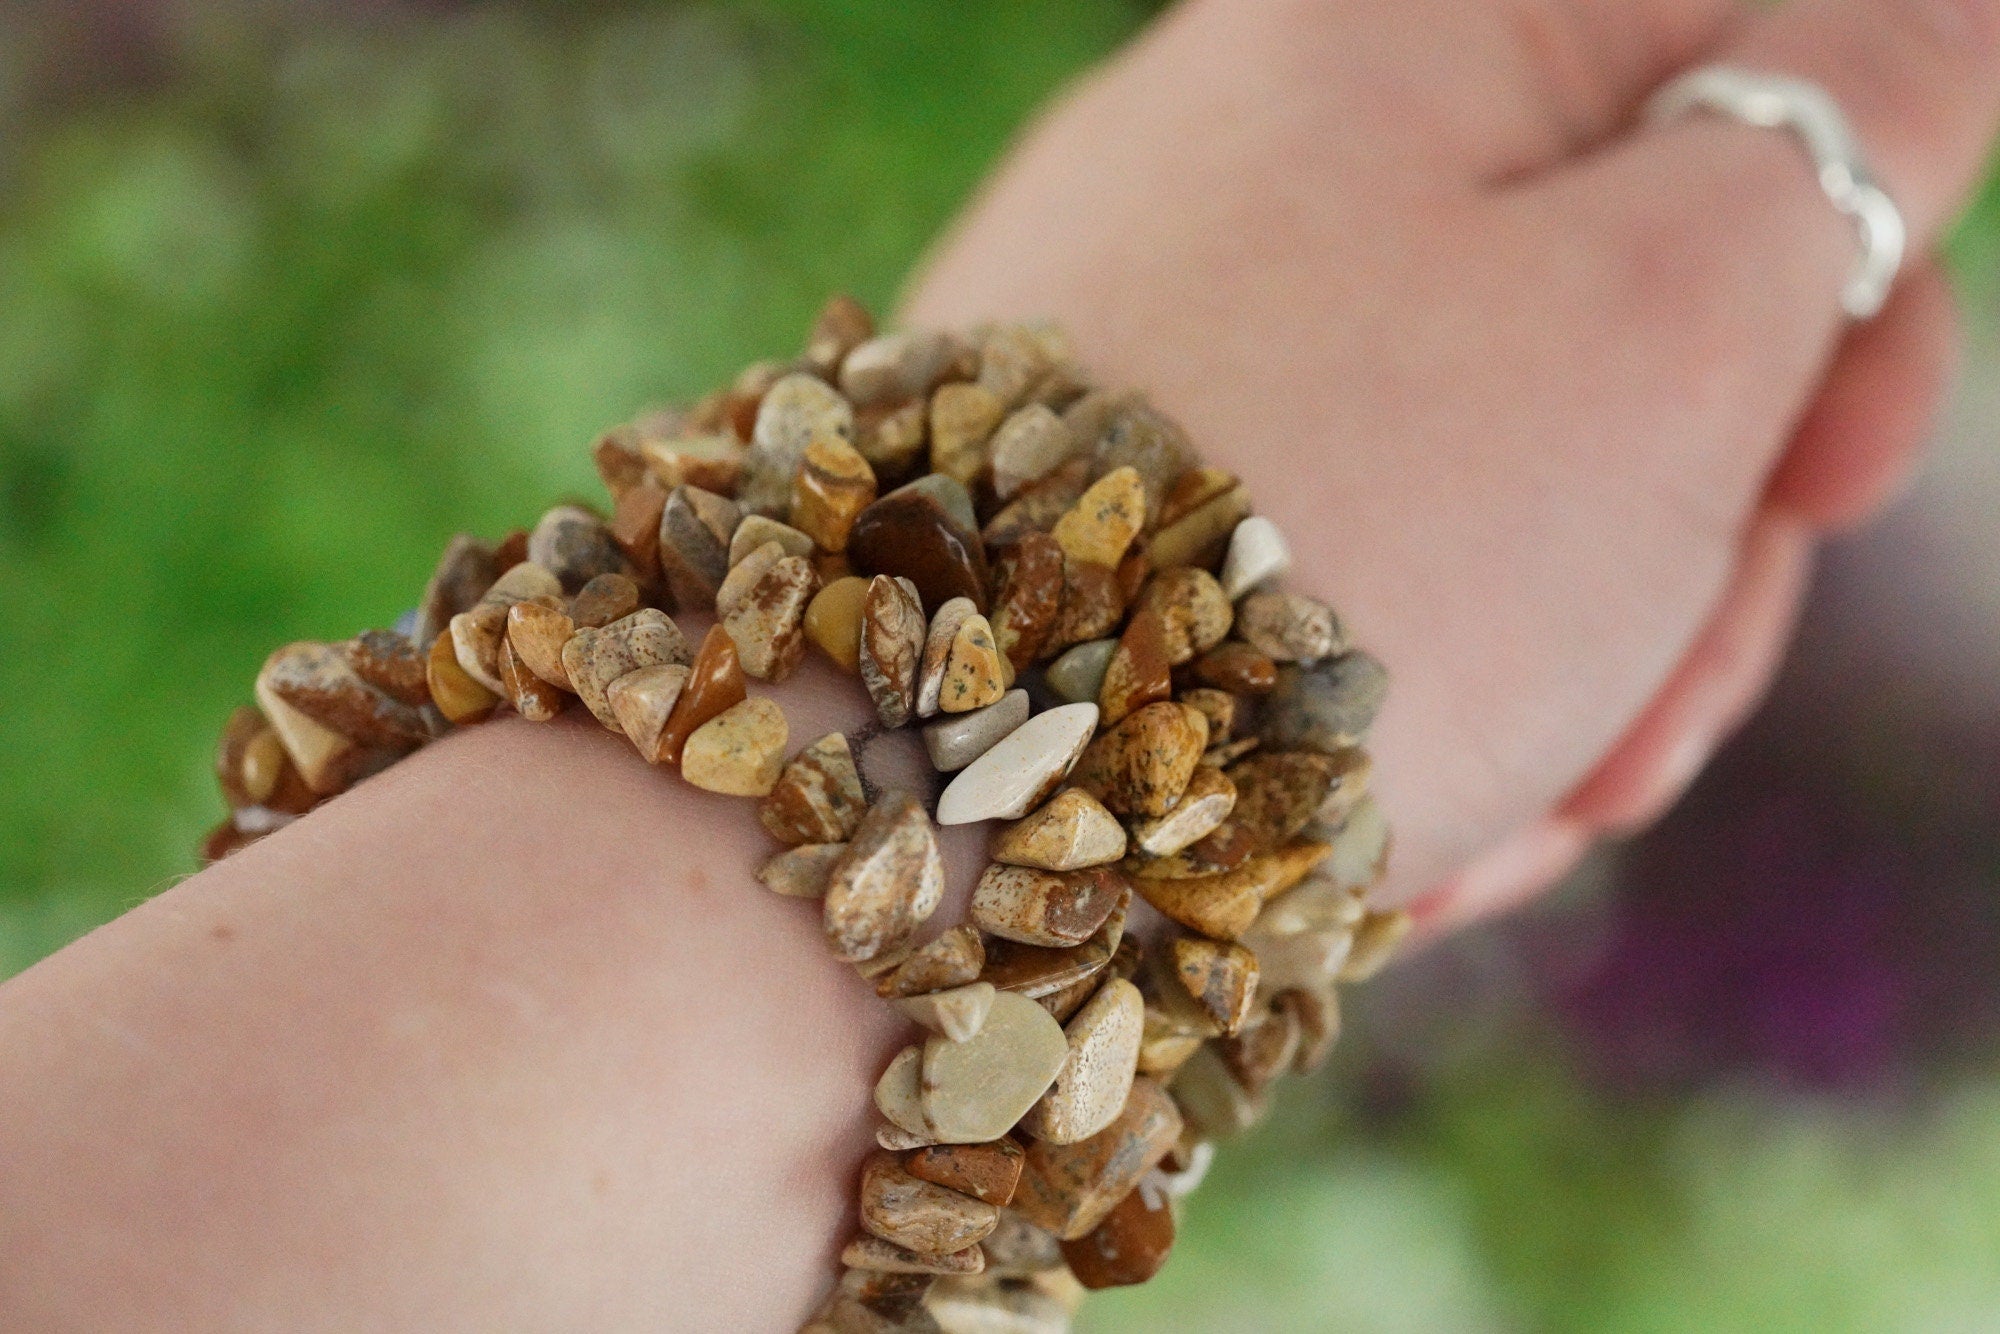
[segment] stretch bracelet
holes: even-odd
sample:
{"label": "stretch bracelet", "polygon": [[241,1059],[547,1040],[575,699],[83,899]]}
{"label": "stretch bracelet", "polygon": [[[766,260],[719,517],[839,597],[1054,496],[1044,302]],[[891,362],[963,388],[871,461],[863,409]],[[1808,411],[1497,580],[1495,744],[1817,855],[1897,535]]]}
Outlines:
{"label": "stretch bracelet", "polygon": [[[221,735],[216,771],[232,811],[201,849],[210,862],[252,842],[440,735],[506,711],[547,723],[573,703],[699,788],[749,799],[779,849],[757,875],[771,892],[819,901],[831,950],[923,1032],[890,1061],[874,1090],[879,1150],[860,1167],[857,1235],[809,1331],[1064,1331],[1085,1290],[1145,1282],[1165,1261],[1181,1200],[1202,1178],[1216,1139],[1255,1124],[1276,1076],[1317,1067],[1339,1032],[1336,985],[1373,974],[1409,928],[1404,914],[1368,907],[1389,848],[1362,744],[1387,685],[1379,662],[1351,646],[1327,604],[1277,586],[1290,564],[1285,540],[1227,472],[1200,465],[1183,431],[1136,393],[1094,389],[1059,333],[1037,325],[879,334],[859,304],[838,296],[823,309],[798,359],[758,363],[687,411],[656,412],[608,433],[594,447],[612,513],[565,503],[495,544],[455,537],[414,609],[392,629],[277,649]],[[865,686],[880,726],[820,737],[793,754],[781,706],[747,683],[785,681],[811,647]],[[999,821],[964,924],[926,935],[945,886],[935,826]],[[936,776],[923,792],[872,782],[867,746],[903,727],[918,728]],[[716,618],[694,650],[669,612]]]}

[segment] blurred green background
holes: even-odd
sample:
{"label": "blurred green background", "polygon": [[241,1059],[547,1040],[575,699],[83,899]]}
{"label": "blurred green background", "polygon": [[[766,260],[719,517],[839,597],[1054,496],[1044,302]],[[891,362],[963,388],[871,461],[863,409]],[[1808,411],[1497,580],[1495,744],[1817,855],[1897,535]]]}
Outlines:
{"label": "blurred green background", "polygon": [[[1131,0],[1020,0],[988,6],[821,0],[754,4],[0,3],[0,588],[0,977],[13,972],[192,869],[193,843],[222,810],[207,766],[214,732],[272,644],[392,622],[454,530],[503,531],[566,490],[595,494],[588,442],[641,404],[690,396],[751,358],[793,348],[825,292],[843,287],[886,310],[904,272],[1039,100],[1136,30],[1156,6]],[[1774,710],[1659,836],[1607,858],[1552,902],[1397,969],[1358,1004],[1332,1077],[1290,1091],[1266,1130],[1224,1155],[1162,1280],[1089,1307],[1090,1331],[1965,1331],[2000,1328],[2000,922],[1995,921],[1994,715],[1981,704],[1945,759],[1916,760],[1909,734]],[[2000,208],[1986,202],[1954,243],[1968,301],[1983,311],[2000,272]]]}

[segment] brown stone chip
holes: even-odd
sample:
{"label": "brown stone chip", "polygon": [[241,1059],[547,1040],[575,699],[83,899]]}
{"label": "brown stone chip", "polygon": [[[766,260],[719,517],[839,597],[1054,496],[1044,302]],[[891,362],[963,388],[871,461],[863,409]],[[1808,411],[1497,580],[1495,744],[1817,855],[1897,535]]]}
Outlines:
{"label": "brown stone chip", "polygon": [[878,995],[890,999],[913,996],[957,987],[978,979],[985,964],[985,948],[979,932],[970,926],[958,926],[948,930],[913,952],[891,971],[881,976],[875,985]]}
{"label": "brown stone chip", "polygon": [[894,1154],[877,1150],[863,1166],[860,1194],[860,1222],[871,1234],[904,1248],[929,1257],[948,1254],[975,1245],[997,1227],[998,1217],[995,1206],[910,1175]]}
{"label": "brown stone chip", "polygon": [[1117,723],[1141,707],[1171,698],[1170,660],[1167,652],[1165,628],[1158,609],[1140,607],[1133,613],[1108,662],[1099,697],[1102,720],[1107,727]]}
{"label": "brown stone chip", "polygon": [[698,487],[683,485],[673,488],[663,508],[659,524],[658,557],[663,578],[676,608],[685,612],[705,612],[713,608],[715,596],[728,572],[728,544],[742,513],[734,501]]}
{"label": "brown stone chip", "polygon": [[747,682],[739,661],[733,639],[719,623],[708,630],[691,665],[690,674],[656,746],[662,763],[679,764],[687,740],[699,727],[747,698]]}
{"label": "brown stone chip", "polygon": [[499,657],[499,672],[505,698],[519,716],[530,722],[549,722],[558,715],[570,697],[566,692],[544,680],[524,666],[510,641],[502,639]]}
{"label": "brown stone chip", "polygon": [[996,644],[1018,673],[1036,662],[1055,627],[1061,608],[1065,583],[1063,551],[1053,538],[1042,532],[1029,532],[1020,539],[1007,556],[991,622]]}
{"label": "brown stone chip", "polygon": [[572,600],[569,613],[576,625],[591,628],[601,628],[630,615],[640,609],[643,599],[637,582],[627,574],[615,572],[598,575],[589,580]]}
{"label": "brown stone chip", "polygon": [[937,1145],[913,1151],[904,1161],[905,1169],[914,1177],[960,1192],[997,1207],[1007,1206],[1014,1196],[1024,1160],[1024,1150],[1014,1139],[1003,1137],[985,1143]]}
{"label": "brown stone chip", "polygon": [[1137,1187],[1128,1193],[1092,1231],[1080,1238],[1062,1243],[1063,1257],[1079,1283],[1087,1289],[1096,1290],[1140,1284],[1152,1279],[1163,1265],[1174,1241],[1175,1227],[1172,1209],[1164,1194]]}
{"label": "brown stone chip", "polygon": [[867,309],[850,295],[840,293],[831,297],[820,311],[809,334],[803,355],[807,363],[823,378],[833,379],[842,361],[851,350],[874,336],[874,323]]}
{"label": "brown stone chip", "polygon": [[1067,1146],[1038,1142],[1028,1147],[1022,1177],[1012,1207],[1030,1222],[1065,1240],[1079,1239],[1095,1228],[1174,1144],[1182,1131],[1182,1119],[1173,1101],[1155,1081],[1144,1077],[1135,1079],[1123,1110],[1110,1125],[1089,1138]]}
{"label": "brown stone chip", "polygon": [[668,496],[667,489],[647,480],[618,494],[608,529],[636,578],[650,587],[657,585],[661,577],[659,554],[661,519]]}
{"label": "brown stone chip", "polygon": [[1268,693],[1276,686],[1278,678],[1277,666],[1270,658],[1246,643],[1229,640],[1204,654],[1194,663],[1194,673],[1197,679],[1213,687],[1241,694],[1260,695]]}
{"label": "brown stone chip", "polygon": [[776,786],[758,809],[760,822],[773,837],[790,844],[839,842],[851,837],[867,810],[861,783],[845,734],[834,732],[820,738],[789,761]]}
{"label": "brown stone chip", "polygon": [[626,561],[602,518],[579,505],[559,505],[546,512],[529,534],[526,558],[553,574],[567,593],[575,593],[597,575],[625,571]]}
{"label": "brown stone chip", "polygon": [[566,611],[536,602],[520,602],[508,609],[506,636],[523,665],[543,680],[562,689],[573,690],[562,662],[562,651],[576,631],[576,623]]}
{"label": "brown stone chip", "polygon": [[967,596],[983,614],[988,606],[987,571],[981,540],[927,490],[905,487],[885,495],[861,512],[850,531],[847,554],[857,573],[894,575],[910,579],[925,607],[939,607],[954,597]]}
{"label": "brown stone chip", "polygon": [[791,848],[768,859],[758,873],[758,880],[773,892],[789,897],[816,898],[823,896],[832,869],[845,849],[844,842],[806,844]]}
{"label": "brown stone chip", "polygon": [[[336,645],[299,641],[276,650],[267,659],[257,679],[257,694],[277,698],[314,722],[363,747],[407,750],[425,742],[431,733],[420,711],[367,684]],[[290,750],[292,738],[285,736],[285,726],[271,719]]]}
{"label": "brown stone chip", "polygon": [[500,569],[494,547],[466,534],[453,536],[440,557],[419,604],[417,622],[412,635],[417,643],[428,645],[447,629],[452,617],[473,607],[497,577]]}
{"label": "brown stone chip", "polygon": [[1100,866],[1065,872],[1053,872],[1030,867],[996,864],[989,866],[973,891],[968,914],[973,924],[994,935],[1023,944],[1058,947],[1077,945],[1088,939],[1130,894],[1123,876],[1110,867]]}
{"label": "brown stone chip", "polygon": [[1332,756],[1311,752],[1262,751],[1230,767],[1228,773],[1239,793],[1233,818],[1262,848],[1274,848],[1293,838],[1321,811],[1338,780],[1347,791],[1340,814],[1344,815],[1366,787],[1369,767],[1365,754],[1353,748]]}
{"label": "brown stone chip", "polygon": [[339,646],[349,665],[364,682],[406,706],[420,707],[430,702],[426,681],[426,645],[422,645],[392,630],[369,630]]}

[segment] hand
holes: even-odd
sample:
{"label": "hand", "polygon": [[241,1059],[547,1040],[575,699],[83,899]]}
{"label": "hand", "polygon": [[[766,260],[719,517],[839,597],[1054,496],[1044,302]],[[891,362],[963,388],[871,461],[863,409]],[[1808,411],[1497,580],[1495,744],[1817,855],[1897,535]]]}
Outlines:
{"label": "hand", "polygon": [[[1722,0],[1381,0],[1253,5],[1193,0],[1047,118],[1021,146],[915,287],[910,317],[924,323],[1040,313],[1062,320],[1109,381],[1146,384],[1216,460],[1237,468],[1300,549],[1304,586],[1325,589],[1394,675],[1374,749],[1399,842],[1386,897],[1402,902],[1444,885],[1424,906],[1430,929],[1505,905],[1560,874],[1599,833],[1635,828],[1662,813],[1766,688],[1787,639],[1819,532],[1864,518],[1897,489],[1926,434],[1953,360],[1951,303],[1927,251],[1977,173],[2000,98],[2000,9],[1974,0],[1810,0],[1754,15]],[[1660,130],[1633,126],[1643,97],[1681,68],[1715,59],[1820,80],[1846,109],[1912,227],[1914,262],[1880,319],[1844,333],[1836,299],[1855,247],[1789,136],[1703,116]]]}

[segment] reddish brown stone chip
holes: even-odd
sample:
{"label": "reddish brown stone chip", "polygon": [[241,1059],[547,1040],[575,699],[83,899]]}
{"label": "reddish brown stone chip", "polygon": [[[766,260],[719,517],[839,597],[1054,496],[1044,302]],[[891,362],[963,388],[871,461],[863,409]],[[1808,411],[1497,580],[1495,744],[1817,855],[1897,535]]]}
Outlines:
{"label": "reddish brown stone chip", "polygon": [[1172,1210],[1164,1194],[1135,1188],[1086,1236],[1061,1243],[1062,1253],[1076,1279],[1087,1289],[1096,1290],[1144,1283],[1155,1276],[1164,1263],[1174,1241],[1175,1228]]}
{"label": "reddish brown stone chip", "polygon": [[1015,1194],[1024,1161],[1024,1149],[1011,1138],[1004,1137],[983,1144],[937,1145],[915,1151],[906,1158],[903,1166],[912,1176],[971,1196],[994,1206],[1007,1206]]}

